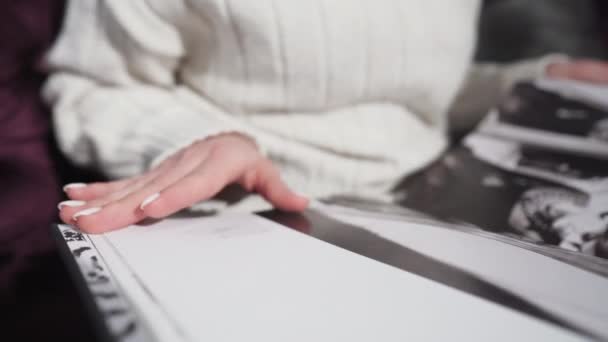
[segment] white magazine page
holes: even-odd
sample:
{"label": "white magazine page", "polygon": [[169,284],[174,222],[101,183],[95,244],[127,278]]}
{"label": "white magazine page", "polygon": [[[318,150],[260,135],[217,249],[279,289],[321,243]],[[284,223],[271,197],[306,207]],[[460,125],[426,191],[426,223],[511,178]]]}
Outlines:
{"label": "white magazine page", "polygon": [[440,261],[469,272],[532,303],[569,323],[590,331],[595,335],[608,339],[608,300],[604,294],[608,286],[608,279],[595,274],[528,250],[498,241],[459,231],[422,223],[406,222],[396,219],[379,219],[361,211],[322,204],[317,204],[316,209],[338,220],[362,227],[390,240]]}
{"label": "white magazine page", "polygon": [[[460,340],[532,340],[573,341],[587,339],[567,330],[418,276],[353,253],[254,215],[244,214],[231,214],[204,218],[172,218],[147,226],[136,226],[103,235],[90,236],[112,272],[152,332],[162,341],[234,341],[253,340],[276,341],[349,341]],[[431,244],[424,242],[428,237],[420,228],[412,231],[424,251],[432,254],[452,252],[452,260],[464,260],[471,252],[468,247],[447,249],[441,244]],[[358,222],[375,231],[380,221]],[[394,227],[387,226],[387,236],[394,234]],[[437,238],[453,238],[448,234]]]}

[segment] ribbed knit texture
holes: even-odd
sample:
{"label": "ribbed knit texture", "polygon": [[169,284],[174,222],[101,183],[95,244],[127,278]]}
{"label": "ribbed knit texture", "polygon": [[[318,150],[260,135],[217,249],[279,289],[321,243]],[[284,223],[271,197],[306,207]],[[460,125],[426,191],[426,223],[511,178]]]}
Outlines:
{"label": "ribbed knit texture", "polygon": [[385,192],[402,177],[426,165],[443,150],[447,110],[465,76],[472,53],[478,1],[474,0],[188,0],[138,0],[76,0],[71,2],[64,30],[47,60],[54,73],[45,87],[45,97],[53,106],[58,140],[64,152],[78,163],[99,167],[112,177],[130,176],[145,171],[152,164],[192,141],[225,131],[238,131],[252,136],[280,169],[285,180],[297,191],[313,196],[343,193],[366,194]]}

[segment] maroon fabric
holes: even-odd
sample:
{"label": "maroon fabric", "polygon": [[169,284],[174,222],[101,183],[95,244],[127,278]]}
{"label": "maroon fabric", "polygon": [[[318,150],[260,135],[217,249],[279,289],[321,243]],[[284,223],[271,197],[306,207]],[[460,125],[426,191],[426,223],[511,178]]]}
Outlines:
{"label": "maroon fabric", "polygon": [[0,14],[0,252],[7,254],[29,255],[51,248],[52,244],[49,235],[49,224],[56,220],[56,204],[61,198],[57,173],[50,156],[50,120],[48,111],[42,103],[39,94],[44,77],[40,67],[43,55],[52,42],[58,30],[63,12],[63,0],[9,0],[3,2]]}

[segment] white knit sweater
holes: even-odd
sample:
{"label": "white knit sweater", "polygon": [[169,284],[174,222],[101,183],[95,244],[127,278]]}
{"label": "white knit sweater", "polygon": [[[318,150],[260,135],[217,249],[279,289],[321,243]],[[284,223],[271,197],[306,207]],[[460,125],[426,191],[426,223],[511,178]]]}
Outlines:
{"label": "white knit sweater", "polygon": [[279,167],[286,182],[297,191],[313,196],[347,193],[368,195],[386,191],[402,177],[426,165],[440,154],[446,144],[444,133],[448,109],[466,75],[473,48],[478,4],[476,0],[148,0],[75,0],[70,3],[65,26],[47,61],[54,72],[45,88],[44,95],[54,108],[54,118],[60,148],[77,163],[100,168],[113,178],[141,173],[171,153],[195,140],[226,131],[240,131],[254,138],[262,150]]}

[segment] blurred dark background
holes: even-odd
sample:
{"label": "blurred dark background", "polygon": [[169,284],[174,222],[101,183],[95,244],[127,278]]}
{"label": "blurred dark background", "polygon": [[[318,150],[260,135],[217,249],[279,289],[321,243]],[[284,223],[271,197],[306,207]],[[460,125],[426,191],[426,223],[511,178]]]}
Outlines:
{"label": "blurred dark background", "polygon": [[516,60],[543,56],[548,53],[563,53],[574,57],[597,58],[606,59],[608,55],[608,22],[604,19],[608,18],[608,2],[604,0],[486,0],[483,5],[479,28],[478,48],[475,60],[487,62],[506,62]]}
{"label": "blurred dark background", "polygon": [[[64,340],[92,341],[91,328],[73,284],[55,248],[49,233],[50,224],[57,221],[55,205],[63,197],[60,185],[72,181],[86,181],[99,177],[85,170],[80,170],[72,166],[59,156],[53,140],[49,113],[40,100],[38,93],[44,78],[43,55],[55,38],[60,26],[64,5],[64,0],[9,0],[4,2],[0,17],[0,185],[3,190],[0,199],[0,340],[11,340],[10,336],[19,336],[20,341],[41,340]],[[605,19],[608,13],[608,2],[604,0],[486,0],[482,11],[476,60],[488,62],[505,62],[540,56],[549,53],[564,53],[574,57],[608,58],[608,28]]]}

